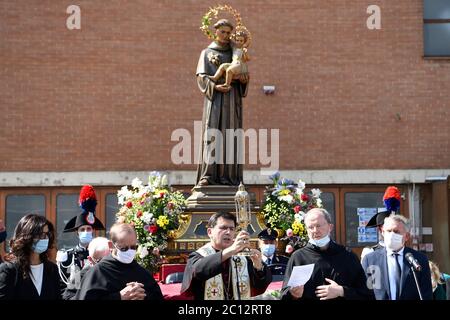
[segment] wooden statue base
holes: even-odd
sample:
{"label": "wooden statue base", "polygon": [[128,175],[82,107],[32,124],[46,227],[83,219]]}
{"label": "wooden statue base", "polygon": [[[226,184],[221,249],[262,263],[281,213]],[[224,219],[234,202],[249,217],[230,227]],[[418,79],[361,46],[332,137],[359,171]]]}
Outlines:
{"label": "wooden statue base", "polygon": [[[192,195],[187,200],[187,205],[189,210],[215,212],[223,210],[228,211],[235,211],[235,202],[234,198],[239,186],[213,185],[207,186],[195,186],[192,190]],[[250,202],[253,209],[256,204],[256,198],[254,193],[250,192],[249,191]]]}

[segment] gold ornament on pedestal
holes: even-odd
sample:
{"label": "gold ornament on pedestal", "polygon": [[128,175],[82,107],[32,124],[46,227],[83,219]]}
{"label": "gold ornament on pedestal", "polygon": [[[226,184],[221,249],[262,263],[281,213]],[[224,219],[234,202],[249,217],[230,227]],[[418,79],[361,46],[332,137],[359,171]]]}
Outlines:
{"label": "gold ornament on pedestal", "polygon": [[[250,197],[244,186],[242,182],[241,182],[235,195],[236,217],[237,222],[238,226],[238,231],[243,231],[241,230],[247,231],[249,224],[250,226],[251,220]],[[245,248],[245,249],[237,255],[250,256],[250,248]]]}

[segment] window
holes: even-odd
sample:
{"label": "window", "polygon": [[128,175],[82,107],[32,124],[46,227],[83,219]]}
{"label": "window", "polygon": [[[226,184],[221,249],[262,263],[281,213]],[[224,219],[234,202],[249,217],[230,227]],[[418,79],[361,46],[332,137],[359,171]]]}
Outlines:
{"label": "window", "polygon": [[106,232],[106,237],[109,238],[109,231],[112,225],[115,223],[116,219],[116,213],[118,212],[119,208],[117,195],[112,193],[108,193],[110,194],[106,194],[106,208],[105,212],[106,218],[106,226],[105,224]]}
{"label": "window", "polygon": [[[365,242],[367,241],[361,241],[361,234],[366,231],[362,225],[365,223],[360,224],[360,215],[362,211],[376,213],[378,209],[384,207],[382,200],[384,193],[372,192],[349,192],[345,194],[344,200],[345,210],[346,246],[353,247],[358,247],[372,245],[378,241]],[[366,220],[371,219],[367,215]]]}
{"label": "window", "polygon": [[424,57],[450,57],[450,0],[424,0],[424,25],[423,29],[424,39]]}
{"label": "window", "polygon": [[322,201],[323,208],[327,210],[331,216],[332,220],[332,223],[334,226],[333,230],[331,234],[331,238],[336,239],[336,227],[337,223],[336,221],[335,204],[335,200],[334,193],[330,192],[323,192],[320,197]]}
{"label": "window", "polygon": [[[12,237],[16,226],[20,219],[24,216],[31,213],[40,215],[45,216],[45,210],[46,208],[45,195],[8,195],[6,198],[6,217],[5,221],[6,225],[8,240]],[[9,251],[9,245],[6,250]],[[8,244],[8,241],[5,242]]]}
{"label": "window", "polygon": [[77,233],[73,232],[63,233],[64,228],[67,223],[73,218],[79,215],[82,211],[78,204],[79,194],[58,194],[56,200],[56,209],[57,249],[68,249],[73,247],[78,244],[78,240]]}

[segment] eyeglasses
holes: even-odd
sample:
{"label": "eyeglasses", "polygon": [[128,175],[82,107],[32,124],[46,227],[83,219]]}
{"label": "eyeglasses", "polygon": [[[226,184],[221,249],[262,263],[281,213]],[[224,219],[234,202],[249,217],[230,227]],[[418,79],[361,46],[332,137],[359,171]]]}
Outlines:
{"label": "eyeglasses", "polygon": [[134,245],[123,247],[118,247],[116,243],[113,243],[114,247],[118,250],[123,252],[127,251],[131,249],[132,250],[137,250],[138,245]]}
{"label": "eyeglasses", "polygon": [[219,226],[221,227],[217,227],[221,230],[227,231],[225,230],[230,230],[230,232],[234,232],[235,231],[235,227],[223,226]]}

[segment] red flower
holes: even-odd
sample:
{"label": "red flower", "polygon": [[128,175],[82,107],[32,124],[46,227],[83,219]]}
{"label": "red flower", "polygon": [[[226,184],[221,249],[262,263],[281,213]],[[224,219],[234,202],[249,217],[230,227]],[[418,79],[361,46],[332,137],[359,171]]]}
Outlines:
{"label": "red flower", "polygon": [[126,204],[127,207],[130,208],[133,206],[132,202],[130,201],[129,200]]}
{"label": "red flower", "polygon": [[169,210],[172,210],[174,208],[174,204],[171,202],[169,202],[167,206]]}
{"label": "red flower", "polygon": [[160,198],[164,198],[165,192],[160,192],[159,196]]}
{"label": "red flower", "polygon": [[142,211],[139,210],[137,213],[137,217],[140,218],[142,215]]}
{"label": "red flower", "polygon": [[294,209],[295,213],[299,213],[301,211],[301,207],[297,205],[297,206],[294,207]]}
{"label": "red flower", "polygon": [[151,225],[148,230],[150,234],[156,233],[156,232],[158,229],[159,228],[155,225]]}
{"label": "red flower", "polygon": [[304,201],[308,201],[309,200],[309,196],[305,194],[302,194],[301,196],[301,200]]}

